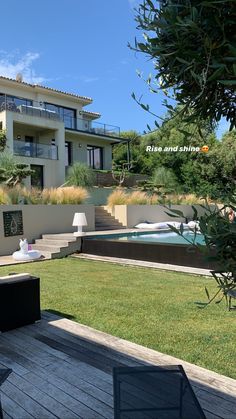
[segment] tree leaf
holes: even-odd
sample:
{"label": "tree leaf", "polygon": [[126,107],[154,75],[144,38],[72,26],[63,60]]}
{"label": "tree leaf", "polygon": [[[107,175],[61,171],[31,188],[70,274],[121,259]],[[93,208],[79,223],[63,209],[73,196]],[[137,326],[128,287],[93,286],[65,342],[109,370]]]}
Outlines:
{"label": "tree leaf", "polygon": [[221,84],[229,86],[236,85],[236,80],[219,80],[219,81]]}
{"label": "tree leaf", "polygon": [[221,74],[223,74],[225,68],[223,67],[225,66],[218,68],[208,79],[208,81],[216,80],[220,75],[221,77]]}

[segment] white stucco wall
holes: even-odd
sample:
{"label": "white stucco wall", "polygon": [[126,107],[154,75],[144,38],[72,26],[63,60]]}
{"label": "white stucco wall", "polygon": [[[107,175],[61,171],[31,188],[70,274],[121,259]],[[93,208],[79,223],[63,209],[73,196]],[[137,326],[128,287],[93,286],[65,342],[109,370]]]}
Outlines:
{"label": "white stucco wall", "polygon": [[[139,223],[146,221],[152,222],[154,223],[166,221],[178,221],[185,222],[185,218],[179,217],[173,217],[166,213],[171,212],[171,208],[181,211],[187,219],[192,219],[193,215],[193,208],[189,205],[173,205],[167,208],[161,205],[116,205],[111,209],[107,208],[112,214],[117,219],[125,226],[128,228],[132,228]],[[199,216],[205,212],[203,208],[198,205],[193,205],[197,209]]]}
{"label": "white stucco wall", "polygon": [[95,228],[95,211],[93,205],[0,205],[0,255],[8,255],[17,250],[19,241],[22,236],[5,237],[4,235],[3,212],[21,210],[23,217],[23,224],[24,232],[23,237],[28,239],[29,243],[41,237],[42,234],[68,233],[76,231],[76,227],[72,227],[73,217],[75,212],[82,212],[86,214],[88,226],[83,228],[84,231],[93,231]]}
{"label": "white stucco wall", "polygon": [[[22,162],[29,164],[44,165],[44,183],[45,187],[54,187],[62,185],[65,181],[65,141],[72,141],[72,156],[73,162],[79,161],[87,164],[87,145],[93,145],[102,147],[103,151],[103,169],[107,170],[112,168],[112,148],[111,144],[115,140],[112,138],[105,138],[95,134],[90,133],[71,131],[64,128],[64,122],[34,115],[28,115],[8,110],[0,112],[0,121],[2,124],[2,128],[7,130],[7,141],[8,151],[13,152],[13,141],[19,136],[23,142],[26,135],[33,136],[36,142],[46,144],[51,144],[51,140],[54,139],[58,148],[58,162],[30,157],[22,157]],[[19,82],[4,79],[0,79],[0,93],[32,100],[34,106],[38,107],[40,102],[45,102],[77,110],[77,118],[83,118],[81,111],[86,104],[89,104],[89,100],[68,95],[48,89],[44,89],[39,86],[32,86]],[[30,185],[30,178],[25,183]],[[85,130],[85,125],[80,127]],[[87,119],[85,113],[84,119]],[[89,120],[91,116],[87,116]]]}

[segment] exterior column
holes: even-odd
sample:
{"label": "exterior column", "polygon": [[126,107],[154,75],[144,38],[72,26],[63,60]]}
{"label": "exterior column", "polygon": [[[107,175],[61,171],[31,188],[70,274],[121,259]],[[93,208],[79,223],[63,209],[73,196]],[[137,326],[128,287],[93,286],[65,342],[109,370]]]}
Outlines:
{"label": "exterior column", "polygon": [[61,185],[65,183],[65,132],[64,127],[62,127],[55,131],[55,143],[57,147],[58,153],[57,177],[57,181],[58,185]]}

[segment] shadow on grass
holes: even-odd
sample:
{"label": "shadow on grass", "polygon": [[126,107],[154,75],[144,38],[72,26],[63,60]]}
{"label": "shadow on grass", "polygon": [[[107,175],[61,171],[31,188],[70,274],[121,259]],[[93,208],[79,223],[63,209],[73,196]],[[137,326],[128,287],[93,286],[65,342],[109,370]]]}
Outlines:
{"label": "shadow on grass", "polygon": [[60,317],[68,318],[68,319],[72,320],[76,319],[74,318],[76,317],[70,314],[66,313],[51,309],[46,309],[44,310],[50,313],[54,314]]}

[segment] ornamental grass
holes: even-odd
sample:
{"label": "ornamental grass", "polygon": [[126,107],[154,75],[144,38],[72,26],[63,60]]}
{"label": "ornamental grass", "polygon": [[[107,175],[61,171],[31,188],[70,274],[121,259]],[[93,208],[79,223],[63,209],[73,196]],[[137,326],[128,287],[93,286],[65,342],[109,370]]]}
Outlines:
{"label": "ornamental grass", "polygon": [[8,202],[8,196],[6,191],[5,188],[1,187],[0,190],[0,205],[5,204],[9,203]]}
{"label": "ornamental grass", "polygon": [[127,198],[127,204],[130,205],[145,205],[150,204],[150,196],[148,196],[145,192],[139,191],[133,191]]}
{"label": "ornamental grass", "polygon": [[128,196],[124,191],[119,188],[117,188],[108,196],[107,203],[108,207],[112,207],[116,205],[126,205],[127,203]]}
{"label": "ornamental grass", "polygon": [[86,198],[88,198],[88,195],[87,190],[81,187],[76,187],[70,186],[72,187],[56,188],[52,188],[44,189],[42,192],[42,203],[45,204],[80,204],[85,201]]}

